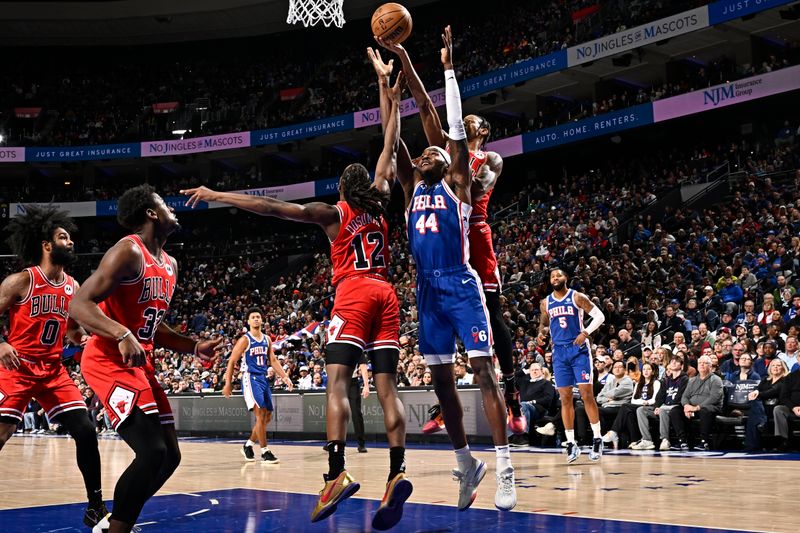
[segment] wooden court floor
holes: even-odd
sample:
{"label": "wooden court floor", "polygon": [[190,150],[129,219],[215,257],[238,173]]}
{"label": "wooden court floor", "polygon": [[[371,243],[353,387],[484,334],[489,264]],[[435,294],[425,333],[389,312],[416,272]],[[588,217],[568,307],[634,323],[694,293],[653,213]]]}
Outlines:
{"label": "wooden court floor", "polygon": [[[649,523],[709,527],[733,530],[798,531],[797,497],[800,486],[800,460],[772,457],[755,458],[734,454],[663,455],[649,452],[607,453],[599,464],[589,463],[585,453],[576,464],[566,465],[563,454],[522,449],[511,454],[517,473],[518,504],[515,511]],[[316,495],[322,486],[322,472],[326,470],[327,456],[319,444],[272,444],[271,448],[281,461],[277,466],[245,462],[239,451],[241,444],[230,441],[195,442],[188,440],[181,442],[183,458],[181,466],[159,494],[163,495],[224,489],[247,488]],[[14,435],[0,454],[0,510],[83,502],[83,486],[74,458],[74,443],[66,438]],[[449,474],[455,463],[452,452],[445,449],[409,449],[407,456],[408,473],[415,486],[410,502],[453,506],[457,500],[457,484]],[[388,449],[375,447],[364,455],[348,450],[347,468],[362,485],[357,497],[381,500],[388,466]],[[106,499],[112,499],[114,483],[133,456],[122,440],[104,438],[99,442],[103,464],[103,488]],[[476,446],[477,454],[492,467],[480,488],[474,507],[494,510],[494,453],[485,446]],[[308,514],[312,509],[297,509],[298,513]]]}

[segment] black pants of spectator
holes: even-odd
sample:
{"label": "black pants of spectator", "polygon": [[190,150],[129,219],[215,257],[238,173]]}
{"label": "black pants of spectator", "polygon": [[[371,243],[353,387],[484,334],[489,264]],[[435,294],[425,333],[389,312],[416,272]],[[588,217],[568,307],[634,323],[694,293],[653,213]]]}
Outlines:
{"label": "black pants of spectator", "polygon": [[636,415],[636,411],[640,405],[629,404],[622,405],[617,414],[611,428],[618,436],[620,440],[620,447],[624,447],[627,444],[640,440],[641,436]]}
{"label": "black pants of spectator", "polygon": [[[694,414],[694,418],[699,419],[701,438],[711,446],[712,440],[712,433],[715,420],[718,413],[706,408],[702,408]],[[684,410],[682,406],[677,406],[670,410],[670,421],[680,442],[687,442],[687,424],[689,420],[684,414]]]}
{"label": "black pants of spectator", "polygon": [[365,446],[365,429],[363,415],[362,413],[361,388],[359,384],[358,378],[352,378],[348,388],[348,397],[351,413],[351,417],[357,441],[359,446]]}
{"label": "black pants of spectator", "polygon": [[[591,443],[592,437],[589,419],[582,401],[575,407],[575,424],[574,426],[576,439],[578,443],[585,444]],[[601,432],[604,433],[610,429],[620,409],[620,406],[598,406],[601,426]]]}

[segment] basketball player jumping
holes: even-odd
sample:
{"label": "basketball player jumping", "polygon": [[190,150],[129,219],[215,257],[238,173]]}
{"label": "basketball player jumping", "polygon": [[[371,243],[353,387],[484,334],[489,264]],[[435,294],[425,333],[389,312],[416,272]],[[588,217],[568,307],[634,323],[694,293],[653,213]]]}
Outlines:
{"label": "basketball player jumping", "polygon": [[135,451],[135,458],[120,477],[115,489],[113,506],[109,528],[95,527],[94,532],[130,532],[146,501],[157,492],[179,465],[180,455],[171,408],[164,391],[156,380],[152,357],[154,343],[177,352],[193,353],[205,360],[213,360],[222,338],[200,342],[178,334],[162,322],[174,292],[177,275],[177,262],[162,250],[167,238],[178,226],[177,217],[150,185],[141,185],[125,192],[118,200],[118,222],[135,233],[118,241],[103,257],[97,269],[77,292],[70,305],[70,314],[93,334],[86,346],[82,359],[82,372],[87,382],[101,399],[113,426],[121,437]]}
{"label": "basketball player jumping", "polygon": [[[486,118],[476,115],[468,115],[463,119],[469,150],[469,163],[472,176],[472,183],[470,192],[472,211],[469,221],[470,264],[480,277],[489,313],[494,342],[493,348],[500,364],[504,386],[504,399],[509,412],[508,425],[513,433],[522,433],[526,431],[527,422],[521,411],[513,363],[511,335],[503,318],[500,300],[501,284],[497,260],[493,247],[492,232],[487,220],[487,211],[491,195],[503,169],[503,159],[497,152],[483,150],[491,132],[491,126]],[[422,83],[405,48],[400,44],[389,43],[375,36],[377,42],[400,57],[410,91],[415,100],[429,145],[446,148],[447,142],[438,113]],[[439,431],[444,426],[441,416],[435,416],[436,423],[429,425],[429,432]]]}
{"label": "basketball player jumping", "polygon": [[400,125],[399,102],[402,89],[402,72],[394,86],[389,87],[390,65],[384,65],[370,48],[368,53],[378,76],[384,137],[383,149],[376,166],[375,179],[371,184],[366,167],[353,163],[344,170],[339,182],[340,200],[336,205],[316,202],[301,205],[270,198],[212,191],[204,187],[181,191],[190,197],[186,204],[194,207],[200,201],[218,201],[257,213],[321,226],[330,240],[333,269],[332,283],[336,288],[335,302],[327,332],[327,428],[329,468],[319,500],[311,516],[312,523],[330,516],[341,502],[355,493],[360,486],[345,469],[345,438],[350,411],[347,392],[353,372],[364,351],[370,355],[379,400],[384,411],[384,418],[390,449],[390,471],[385,495],[373,521],[373,528],[381,530],[393,527],[401,518],[403,504],[412,492],[412,485],[405,477],[405,414],[396,389],[396,370],[399,357],[399,304],[392,286],[388,281],[388,227],[385,216],[392,186],[396,178]]}
{"label": "basketball player jumping", "polygon": [[[574,426],[573,385],[578,386],[593,431],[593,442],[589,457],[591,461],[600,461],[603,447],[599,414],[593,391],[593,367],[591,354],[590,335],[601,326],[605,319],[604,314],[583,294],[567,288],[566,284],[568,279],[566,273],[560,269],[553,269],[550,274],[550,281],[553,291],[540,305],[539,339],[541,343],[546,343],[548,328],[553,345],[553,364],[554,376],[561,402],[561,414],[566,433],[567,443],[567,460],[570,464],[578,459],[580,451],[574,436]],[[585,312],[593,319],[588,326],[584,326],[583,319]]]}
{"label": "basketball player jumping", "polygon": [[222,393],[226,398],[230,398],[232,393],[232,381],[235,364],[245,356],[241,366],[243,395],[248,409],[254,412],[256,420],[250,437],[242,448],[242,453],[247,461],[253,461],[255,457],[253,447],[256,441],[260,444],[262,462],[272,464],[280,462],[267,445],[267,428],[274,410],[270,385],[266,378],[267,366],[271,366],[286,385],[290,392],[293,388],[293,383],[275,357],[270,337],[262,331],[263,315],[260,309],[254,308],[247,311],[247,323],[250,330],[239,338],[233,349],[227,365]]}
{"label": "basketball player jumping", "polygon": [[484,408],[496,447],[497,460],[495,506],[502,510],[511,510],[516,504],[516,494],[506,432],[506,412],[492,363],[492,332],[479,276],[469,264],[470,248],[468,237],[471,208],[472,175],[467,134],[462,118],[460,95],[452,64],[452,37],[449,25],[442,37],[441,61],[444,67],[446,100],[449,133],[446,137],[449,153],[438,146],[431,146],[409,165],[406,152],[401,151],[398,176],[404,189],[409,243],[417,268],[417,298],[419,313],[419,347],[430,367],[447,432],[455,449],[458,467],[453,473],[460,482],[458,509],[466,510],[475,499],[478,485],[486,474],[486,464],[471,455],[463,424],[463,410],[456,388],[453,369],[457,337],[463,342],[482,394]]}
{"label": "basketball player jumping", "polygon": [[50,208],[27,206],[25,214],[14,219],[7,225],[11,235],[8,241],[13,251],[27,268],[6,278],[0,286],[0,314],[9,311],[10,331],[8,340],[0,339],[0,450],[14,432],[31,397],[35,397],[45,410],[49,419],[63,425],[75,441],[78,465],[83,477],[89,503],[83,522],[92,528],[103,520],[107,513],[102,497],[100,459],[95,428],[88,416],[84,399],[61,362],[64,335],[77,345],[85,343],[88,338],[85,331],[68,315],[69,304],[79,284],[63,270],[75,261],[75,256],[70,233],[75,231],[75,225],[66,213]]}

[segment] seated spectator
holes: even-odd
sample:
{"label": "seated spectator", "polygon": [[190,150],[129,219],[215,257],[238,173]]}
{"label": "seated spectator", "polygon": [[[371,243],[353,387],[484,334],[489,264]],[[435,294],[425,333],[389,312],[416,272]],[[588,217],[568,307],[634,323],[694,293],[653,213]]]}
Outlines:
{"label": "seated spectator", "polygon": [[[608,431],[622,405],[629,403],[634,391],[633,381],[626,374],[624,363],[620,361],[615,361],[612,370],[612,376],[608,378],[606,384],[596,399],[599,410],[601,425]],[[589,421],[582,403],[575,408],[575,431],[579,442],[587,442],[587,434],[589,427]]]}
{"label": "seated spectator", "polygon": [[594,363],[594,383],[593,387],[595,396],[601,391],[610,375],[609,369],[606,365],[605,360],[596,356]]}
{"label": "seated spectator", "polygon": [[312,388],[313,380],[312,376],[310,375],[308,366],[302,365],[299,369],[300,377],[297,382],[298,388],[302,390],[309,390]]}
{"label": "seated spectator", "polygon": [[618,412],[611,429],[603,437],[603,442],[612,444],[615,449],[619,448],[622,440],[621,448],[631,443],[637,444],[642,438],[637,424],[636,411],[641,406],[651,406],[655,404],[655,399],[661,388],[661,383],[658,379],[657,369],[651,362],[644,362],[631,403],[623,404]]}
{"label": "seated spectator", "polygon": [[528,369],[528,373],[522,372],[517,372],[517,382],[520,393],[521,410],[527,421],[528,433],[510,436],[510,442],[516,445],[528,445],[530,441],[530,430],[536,426],[536,422],[551,413],[557,395],[554,385],[545,377],[542,367],[539,363],[533,363]]}
{"label": "seated spectator", "polygon": [[456,364],[454,369],[456,380],[457,385],[461,386],[474,384],[474,375],[468,372],[467,368],[467,364],[463,362],[458,362],[460,363]]}
{"label": "seated spectator", "polygon": [[654,441],[650,434],[649,418],[659,418],[659,433],[661,440],[660,451],[668,451],[670,447],[669,440],[669,411],[679,405],[681,398],[689,379],[683,369],[684,363],[680,354],[671,357],[661,386],[653,404],[640,406],[636,412],[638,425],[642,438],[639,442],[631,446],[632,449],[643,450],[650,450],[655,448]]}
{"label": "seated spectator", "polygon": [[800,419],[800,372],[793,372],[781,380],[781,384],[775,388],[779,388],[778,403],[773,410],[775,436],[780,439],[779,445],[779,449],[784,450],[789,450],[789,421]]}
{"label": "seated spectator", "polygon": [[780,359],[785,363],[790,372],[794,372],[800,370],[800,350],[798,350],[798,339],[793,336],[786,337],[785,346],[785,352],[780,354],[779,355]]}
{"label": "seated spectator", "polygon": [[325,384],[323,381],[322,375],[319,373],[315,373],[312,380],[312,384],[311,389],[314,390],[325,390]]}
{"label": "seated spectator", "polygon": [[722,379],[712,372],[712,358],[704,354],[698,361],[698,375],[690,379],[681,398],[682,408],[670,410],[670,421],[677,434],[678,440],[677,450],[686,451],[690,449],[687,437],[687,422],[695,417],[700,420],[701,441],[698,447],[701,450],[710,450],[713,425],[717,415],[721,412],[724,397]]}
{"label": "seated spectator", "polygon": [[768,373],[767,370],[773,359],[777,359],[777,344],[773,341],[767,341],[762,344],[763,355],[762,357],[758,357],[754,363],[754,368],[759,375],[763,378],[767,377]]}

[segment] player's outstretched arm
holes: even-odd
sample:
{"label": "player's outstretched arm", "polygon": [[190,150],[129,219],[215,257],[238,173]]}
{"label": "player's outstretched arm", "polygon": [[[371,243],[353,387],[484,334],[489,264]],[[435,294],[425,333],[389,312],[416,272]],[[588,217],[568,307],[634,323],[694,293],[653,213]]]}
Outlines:
{"label": "player's outstretched arm", "polygon": [[89,277],[75,294],[70,303],[69,313],[72,318],[92,333],[107,338],[117,340],[123,362],[131,366],[142,366],[145,362],[145,352],[136,338],[128,328],[105,315],[97,304],[106,299],[123,281],[139,277],[143,264],[143,257],[138,247],[128,240],[123,240],[111,248],[104,256],[95,272]]}
{"label": "player's outstretched arm", "polygon": [[196,356],[205,361],[212,361],[217,358],[221,349],[221,344],[223,340],[222,336],[210,340],[202,341],[196,341],[190,337],[179,334],[163,322],[158,325],[154,338],[154,342],[158,345],[177,352],[186,353],[192,353]]}
{"label": "player's outstretched arm", "polygon": [[592,317],[591,323],[578,335],[574,342],[575,345],[580,345],[586,342],[590,335],[600,327],[605,322],[605,316],[600,309],[596,306],[582,293],[575,292],[573,298],[576,305],[587,313]]}
{"label": "player's outstretched arm", "polygon": [[[72,344],[83,347],[89,339],[89,335],[86,331],[73,317],[69,317],[66,324],[66,330],[65,334]],[[80,285],[76,280],[75,285],[76,291],[80,289]]]}
{"label": "player's outstretched arm", "polygon": [[438,113],[413,65],[406,49],[400,44],[389,43],[379,37],[375,36],[375,40],[383,47],[397,54],[400,58],[409,89],[417,105],[425,134],[429,144],[434,146],[445,147],[447,140],[442,129],[442,124]]}
{"label": "player's outstretched arm", "polygon": [[472,179],[469,164],[469,150],[466,138],[466,132],[463,122],[460,92],[453,67],[452,56],[453,49],[451,28],[447,25],[442,36],[443,46],[441,50],[441,61],[444,68],[445,82],[445,93],[448,123],[449,127],[448,144],[452,160],[445,178],[458,197],[467,204],[471,204],[471,191]]}
{"label": "player's outstretched arm", "polygon": [[288,390],[292,392],[294,385],[290,378],[278,361],[274,354],[274,350],[272,345],[270,342],[269,355],[270,365],[272,366],[276,373],[283,381],[286,385]]}
{"label": "player's outstretched arm", "polygon": [[222,391],[223,395],[228,398],[232,395],[232,382],[234,369],[236,364],[241,358],[248,344],[248,339],[244,335],[238,339],[233,349],[228,361],[224,378],[224,385]]}
{"label": "player's outstretched arm", "polygon": [[[25,298],[29,290],[31,282],[31,277],[28,271],[24,271],[7,276],[0,285],[0,314],[4,314],[17,302]],[[8,370],[16,370],[19,366],[19,362],[18,355],[14,347],[7,342],[1,335],[0,338],[0,368],[4,368]]]}
{"label": "player's outstretched arm", "polygon": [[397,153],[399,148],[400,134],[400,115],[399,108],[400,96],[402,92],[403,76],[401,71],[393,87],[386,87],[382,99],[386,101],[388,109],[383,120],[385,125],[384,132],[384,145],[376,166],[375,177],[373,186],[382,192],[390,194],[397,175]]}

